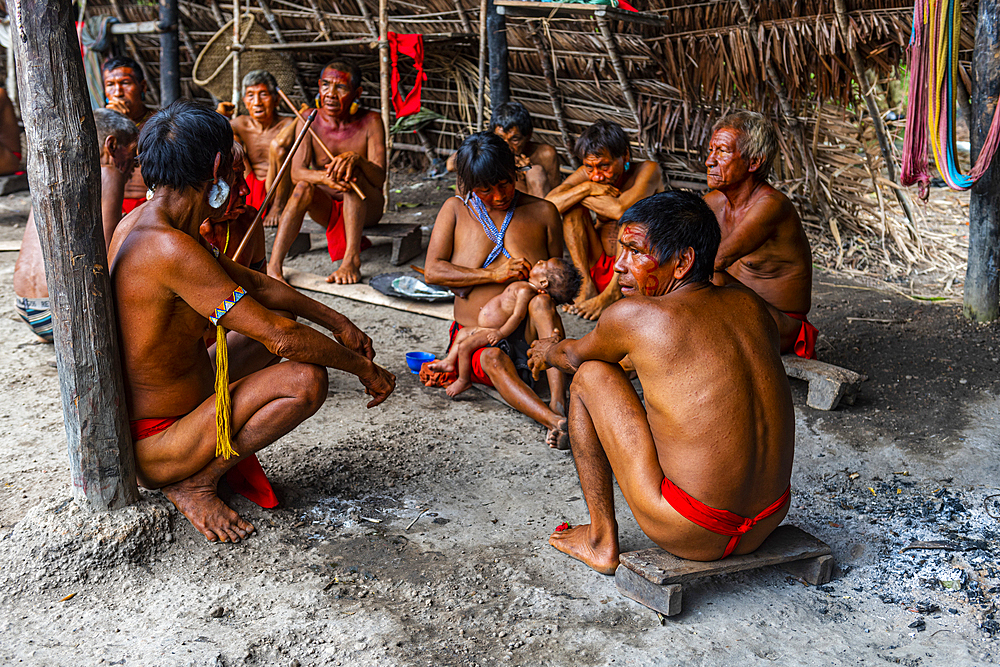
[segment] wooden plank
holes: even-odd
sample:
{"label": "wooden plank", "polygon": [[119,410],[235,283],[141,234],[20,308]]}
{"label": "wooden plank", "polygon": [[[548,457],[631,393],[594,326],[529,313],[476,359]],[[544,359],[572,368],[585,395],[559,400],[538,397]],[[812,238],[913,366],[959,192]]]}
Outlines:
{"label": "wooden plank", "polygon": [[453,303],[432,303],[408,301],[384,295],[367,284],[342,285],[327,283],[324,277],[287,267],[282,270],[286,280],[295,287],[403,311],[427,316],[449,321],[453,320]]}
{"label": "wooden plank", "polygon": [[741,556],[731,556],[722,560],[707,562],[692,561],[678,558],[658,547],[621,554],[620,558],[621,564],[656,585],[675,584],[715,575],[731,573],[828,555],[832,552],[828,545],[798,528],[787,524],[778,527],[755,552]]}
{"label": "wooden plank", "polygon": [[21,243],[20,241],[0,241],[0,252],[12,252],[19,251]]}
{"label": "wooden plank", "polygon": [[832,555],[826,555],[804,560],[781,564],[780,567],[796,577],[804,580],[811,585],[820,585],[828,583],[832,577],[834,562]]}
{"label": "wooden plank", "polygon": [[805,380],[809,383],[807,405],[812,408],[827,411],[835,409],[841,400],[852,405],[862,383],[868,378],[854,371],[816,360],[805,359],[792,355],[782,355],[782,361],[786,374],[790,377]]}
{"label": "wooden plank", "polygon": [[0,176],[0,195],[4,195],[27,190],[29,189],[28,177],[26,173],[14,174],[4,176]]}
{"label": "wooden plank", "polygon": [[667,616],[673,616],[681,613],[682,603],[682,584],[673,584],[661,586],[653,583],[626,567],[620,565],[617,569],[615,575],[615,584],[621,594]]}
{"label": "wooden plank", "polygon": [[608,6],[580,4],[576,3],[542,2],[523,0],[494,0],[498,13],[521,17],[562,18],[578,18],[588,16],[606,16],[608,19],[664,27],[666,24],[663,18],[653,13],[641,12],[631,12]]}

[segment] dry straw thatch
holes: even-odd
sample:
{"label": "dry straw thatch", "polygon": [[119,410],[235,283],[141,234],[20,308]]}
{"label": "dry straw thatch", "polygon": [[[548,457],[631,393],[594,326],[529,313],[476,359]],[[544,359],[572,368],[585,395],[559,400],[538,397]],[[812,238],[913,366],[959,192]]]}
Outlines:
{"label": "dry straw thatch", "polygon": [[[512,98],[522,101],[535,116],[537,137],[557,146],[567,162],[572,159],[566,145],[598,118],[612,118],[632,133],[636,154],[656,157],[675,186],[704,187],[704,151],[713,121],[730,109],[740,107],[762,110],[776,121],[784,145],[773,177],[798,203],[821,258],[840,268],[862,270],[879,263],[883,275],[905,274],[918,264],[936,261],[953,268],[951,247],[899,214],[866,107],[861,100],[847,46],[855,47],[868,68],[863,87],[884,93],[889,82],[898,80],[911,30],[912,0],[846,0],[850,34],[841,34],[834,0],[651,0],[636,3],[649,20],[642,23],[620,20],[614,11],[605,22],[594,16],[594,5],[527,16],[508,8],[507,33]],[[389,0],[390,30],[427,35],[423,105],[445,117],[424,130],[422,139],[441,149],[454,148],[474,127],[479,4],[476,0]],[[299,99],[311,98],[321,66],[335,56],[353,58],[366,72],[366,102],[378,106],[376,53],[369,43],[377,39],[377,0],[250,0],[249,7],[274,41],[302,45],[284,50],[295,62]],[[204,95],[190,81],[191,66],[201,48],[231,17],[231,3],[180,0],[183,86],[187,96]],[[113,0],[90,0],[88,12],[115,14],[126,22],[156,19],[156,5]],[[158,44],[155,36],[129,38],[154,83],[158,78]],[[962,56],[970,61],[974,27],[974,7],[964,12]],[[356,39],[352,46],[322,46],[316,43]],[[901,137],[902,125],[889,123],[890,132]],[[398,144],[418,144],[399,135]]]}

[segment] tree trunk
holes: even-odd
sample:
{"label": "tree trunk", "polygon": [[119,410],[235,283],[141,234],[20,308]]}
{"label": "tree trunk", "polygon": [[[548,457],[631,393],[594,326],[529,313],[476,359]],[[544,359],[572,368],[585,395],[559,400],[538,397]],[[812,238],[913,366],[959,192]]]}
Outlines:
{"label": "tree trunk", "polygon": [[[996,193],[1000,192],[1000,166],[995,161],[972,188],[970,201],[969,240],[968,264],[964,292],[964,313],[967,318],[981,322],[992,321],[1000,315],[1000,205]],[[974,85],[972,94],[971,155],[974,164],[986,139],[1000,92],[1000,0],[980,0],[973,59]]]}
{"label": "tree trunk", "polygon": [[27,143],[28,172],[35,221],[45,265],[53,319],[56,354],[74,495],[84,505],[95,510],[119,509],[138,500],[133,454],[125,403],[115,316],[101,216],[101,185],[97,139],[70,0],[14,0],[7,2],[13,21],[12,39],[17,51],[19,87],[32,92],[21,100]]}

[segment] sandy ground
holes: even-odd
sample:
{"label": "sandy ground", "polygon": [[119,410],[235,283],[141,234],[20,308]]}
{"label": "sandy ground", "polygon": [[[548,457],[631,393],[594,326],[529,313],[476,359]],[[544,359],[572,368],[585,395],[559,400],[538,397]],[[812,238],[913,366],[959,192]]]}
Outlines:
{"label": "sandy ground", "polygon": [[[870,375],[857,404],[828,414],[805,407],[805,384],[793,380],[797,440],[793,503],[787,519],[831,544],[838,566],[828,587],[808,587],[775,568],[705,580],[685,586],[683,613],[662,623],[655,613],[619,595],[612,580],[549,548],[545,538],[560,523],[588,520],[570,455],[546,449],[543,428],[473,390],[452,402],[439,390],[425,389],[405,367],[406,350],[443,351],[447,325],[443,321],[315,294],[372,335],[380,362],[398,375],[397,391],[383,406],[368,411],[358,382],[332,371],[328,399],[317,415],[259,455],[282,501],[276,510],[261,510],[238,496],[230,501],[259,531],[238,545],[209,544],[157,493],[143,493],[143,506],[122,519],[133,532],[115,532],[115,519],[88,516],[69,503],[68,467],[53,349],[36,342],[14,312],[11,284],[15,253],[1,253],[0,261],[0,438],[6,451],[0,462],[0,663],[34,665],[875,665],[986,665],[998,662],[994,602],[998,588],[997,420],[1000,343],[996,328],[968,325],[954,306],[919,303],[822,273],[816,275],[813,318],[824,335],[820,357]],[[433,182],[423,187],[420,206],[404,209],[393,218],[429,223],[449,190]],[[24,197],[0,200],[0,240],[19,240],[23,229]],[[618,498],[623,550],[651,547]],[[326,275],[332,266],[322,250],[292,259],[288,265]],[[366,276],[391,269],[383,243],[364,253]],[[580,336],[590,325],[567,315],[567,333]],[[915,541],[937,541],[936,548],[901,550]]]}

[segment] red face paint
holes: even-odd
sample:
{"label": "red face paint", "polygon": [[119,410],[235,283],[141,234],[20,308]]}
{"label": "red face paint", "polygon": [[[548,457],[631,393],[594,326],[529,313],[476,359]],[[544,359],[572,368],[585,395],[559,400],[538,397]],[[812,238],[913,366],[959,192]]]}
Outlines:
{"label": "red face paint", "polygon": [[626,224],[622,230],[620,239],[621,251],[615,265],[615,269],[620,275],[619,281],[625,295],[637,293],[642,295],[655,296],[659,294],[661,284],[658,276],[653,275],[660,267],[660,261],[650,252],[649,243],[645,227],[641,225]]}

